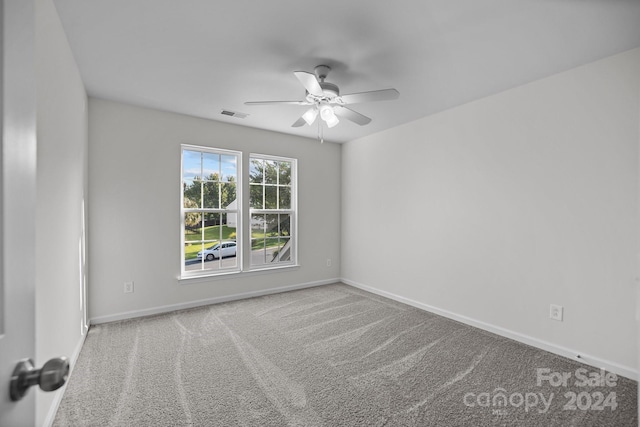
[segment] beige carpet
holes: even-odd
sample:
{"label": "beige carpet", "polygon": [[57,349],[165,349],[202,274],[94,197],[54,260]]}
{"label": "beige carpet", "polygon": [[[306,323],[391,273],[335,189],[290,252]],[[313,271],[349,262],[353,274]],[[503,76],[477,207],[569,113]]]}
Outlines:
{"label": "beige carpet", "polygon": [[[91,327],[55,420],[54,426],[481,426],[637,426],[637,383],[621,377],[604,377],[594,368],[341,284],[337,284]],[[599,385],[579,387],[583,374],[602,380]],[[554,381],[570,374],[565,385]]]}

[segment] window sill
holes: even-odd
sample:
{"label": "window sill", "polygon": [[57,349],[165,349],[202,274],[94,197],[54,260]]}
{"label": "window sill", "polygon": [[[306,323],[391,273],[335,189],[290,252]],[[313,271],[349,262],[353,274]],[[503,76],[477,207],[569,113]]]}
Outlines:
{"label": "window sill", "polygon": [[220,280],[240,278],[248,277],[272,273],[277,273],[292,270],[296,270],[300,268],[300,264],[291,264],[282,266],[257,269],[242,271],[234,271],[209,274],[205,273],[196,275],[184,276],[178,276],[177,279],[179,285],[185,285],[208,282],[215,280]]}

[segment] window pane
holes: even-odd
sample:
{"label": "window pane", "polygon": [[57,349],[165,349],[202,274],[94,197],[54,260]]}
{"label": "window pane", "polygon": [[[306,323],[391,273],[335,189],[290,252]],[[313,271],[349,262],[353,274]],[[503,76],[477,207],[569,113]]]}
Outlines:
{"label": "window pane", "polygon": [[200,257],[204,260],[204,269],[211,270],[216,270],[234,268],[237,266],[237,247],[218,243],[207,245],[204,251],[202,252]]}
{"label": "window pane", "polygon": [[202,269],[202,261],[197,258],[197,253],[203,250],[204,246],[200,241],[196,243],[185,243],[184,254],[184,260],[183,260],[186,271],[191,271],[198,270]]}
{"label": "window pane", "polygon": [[203,179],[208,180],[214,180],[216,181],[220,179],[220,154],[208,153],[204,152],[203,155]]}
{"label": "window pane", "polygon": [[251,255],[251,266],[272,264],[278,262],[278,252],[280,248],[280,242],[278,238],[254,239],[252,240]]}
{"label": "window pane", "polygon": [[250,207],[253,209],[263,209],[263,185],[250,185]]}
{"label": "window pane", "polygon": [[279,240],[276,236],[276,238],[269,238],[265,239],[265,259],[266,263],[272,263],[277,262],[277,257],[279,249]]}
{"label": "window pane", "polygon": [[220,207],[219,200],[219,184],[216,182],[205,182],[203,185],[203,207],[210,209],[217,209]]}
{"label": "window pane", "polygon": [[197,259],[197,254],[203,250],[205,246],[205,244],[201,242],[194,242],[196,243],[188,244],[190,243],[185,243],[185,260],[192,260],[192,261]]}
{"label": "window pane", "polygon": [[266,186],[264,187],[265,195],[265,209],[277,209],[277,187],[273,186]]}
{"label": "window pane", "polygon": [[283,161],[277,163],[279,163],[279,184],[282,185],[291,185],[291,162],[281,162]]}
{"label": "window pane", "polygon": [[232,209],[236,209],[238,208],[236,200],[236,183],[222,183],[220,189],[221,187],[221,208],[225,209],[227,208]]}
{"label": "window pane", "polygon": [[279,242],[279,247],[277,257],[278,262],[287,262],[291,261],[291,257],[292,249],[290,244],[292,239],[286,238],[281,238]]}
{"label": "window pane", "polygon": [[237,157],[232,155],[221,155],[221,181],[228,182],[237,182]]}
{"label": "window pane", "polygon": [[280,216],[279,214],[279,236],[281,236],[286,237],[291,235],[290,216],[285,214],[281,214]]}
{"label": "window pane", "polygon": [[185,235],[185,242],[187,241],[202,240],[201,214],[197,212],[190,212],[184,214],[185,220],[184,218],[185,227],[184,231]]}
{"label": "window pane", "polygon": [[249,177],[250,183],[263,184],[264,161],[257,159],[250,159],[250,170]]}
{"label": "window pane", "polygon": [[229,246],[225,248],[221,248],[219,244],[198,243],[198,244],[185,245],[185,271],[215,271],[227,269],[236,269],[238,265],[237,256],[237,246]]}
{"label": "window pane", "polygon": [[205,221],[204,224],[204,235],[203,239],[208,242],[219,242],[221,238],[221,229],[220,225],[221,221],[221,213],[205,213],[204,216]]}
{"label": "window pane", "polygon": [[183,184],[183,190],[184,208],[201,208],[201,181],[197,180],[193,180],[191,181],[185,181]]}
{"label": "window pane", "polygon": [[183,150],[183,182],[192,181],[194,178],[202,176],[201,157],[202,153],[197,151]]}
{"label": "window pane", "polygon": [[279,195],[279,209],[290,209],[291,207],[291,188],[289,187],[278,187]]}
{"label": "window pane", "polygon": [[266,262],[264,246],[264,242],[261,238],[260,240],[252,240],[251,251],[251,255],[250,262],[252,266],[264,265]]}
{"label": "window pane", "polygon": [[188,209],[195,208],[200,208],[200,192],[198,188],[196,192],[196,190],[192,184],[183,183],[183,207]]}
{"label": "window pane", "polygon": [[271,214],[265,215],[266,225],[265,223],[266,235],[268,237],[274,237],[279,235],[279,214]]}
{"label": "window pane", "polygon": [[252,214],[251,217],[251,239],[261,239],[264,237],[265,221],[265,215],[260,215]]}
{"label": "window pane", "polygon": [[220,249],[219,245],[208,245],[206,249],[202,252],[201,258],[203,261],[203,270],[211,271],[220,270],[221,266],[221,260],[217,256],[219,253]]}
{"label": "window pane", "polygon": [[237,246],[234,244],[223,244],[221,249],[221,253],[220,268],[226,269],[227,268],[233,268],[237,267]]}
{"label": "window pane", "polygon": [[219,235],[219,239],[223,241],[236,241],[237,231],[235,227],[235,223],[232,222],[236,220],[233,214],[221,214],[220,217]]}
{"label": "window pane", "polygon": [[231,230],[229,239],[230,238],[236,240],[238,221],[238,213],[227,213],[226,216],[226,226]]}
{"label": "window pane", "polygon": [[265,184],[277,184],[278,174],[278,170],[277,163],[279,162],[269,160],[265,160],[264,168],[265,180]]}

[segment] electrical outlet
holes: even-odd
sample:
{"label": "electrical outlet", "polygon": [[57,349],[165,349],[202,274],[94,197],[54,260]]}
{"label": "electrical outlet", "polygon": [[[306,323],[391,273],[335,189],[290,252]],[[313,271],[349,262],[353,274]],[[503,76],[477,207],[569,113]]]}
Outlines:
{"label": "electrical outlet", "polygon": [[550,309],[549,316],[550,318],[555,320],[562,321],[563,319],[563,306],[552,304],[550,304]]}
{"label": "electrical outlet", "polygon": [[330,258],[326,260],[326,265],[327,267],[331,267],[332,263],[332,261]]}
{"label": "electrical outlet", "polygon": [[133,293],[134,291],[134,282],[132,281],[130,282],[125,282],[124,285],[124,293]]}

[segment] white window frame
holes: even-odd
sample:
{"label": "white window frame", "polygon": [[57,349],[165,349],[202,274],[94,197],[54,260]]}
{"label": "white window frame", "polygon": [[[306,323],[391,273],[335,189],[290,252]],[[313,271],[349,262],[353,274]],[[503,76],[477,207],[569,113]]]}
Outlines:
{"label": "white window frame", "polygon": [[[243,250],[244,246],[243,221],[243,188],[244,184],[243,167],[243,152],[223,149],[185,144],[181,144],[180,167],[180,240],[181,250],[180,248],[181,279],[236,274],[243,270]],[[189,212],[235,214],[236,216],[236,264],[235,268],[229,268],[218,270],[207,270],[185,271],[185,214]],[[212,153],[212,154],[236,156],[236,209],[220,208],[216,209],[206,208],[184,208],[184,192],[183,188],[184,172],[184,151],[195,151],[203,153]]]}
{"label": "white window frame", "polygon": [[251,265],[251,259],[249,259],[248,266],[249,271],[271,270],[291,266],[297,266],[298,254],[298,208],[297,204],[298,196],[297,165],[297,159],[279,156],[256,153],[249,153],[249,169],[247,172],[247,187],[250,187],[249,173],[251,161],[254,157],[263,160],[291,163],[291,209],[254,209],[250,207],[249,196],[247,199],[249,214],[249,225],[247,231],[247,246],[250,252],[252,246],[251,219],[253,214],[288,214],[290,217],[290,228],[291,232],[290,243],[290,250],[291,256],[289,261],[279,262],[273,265],[262,264],[254,266]]}

